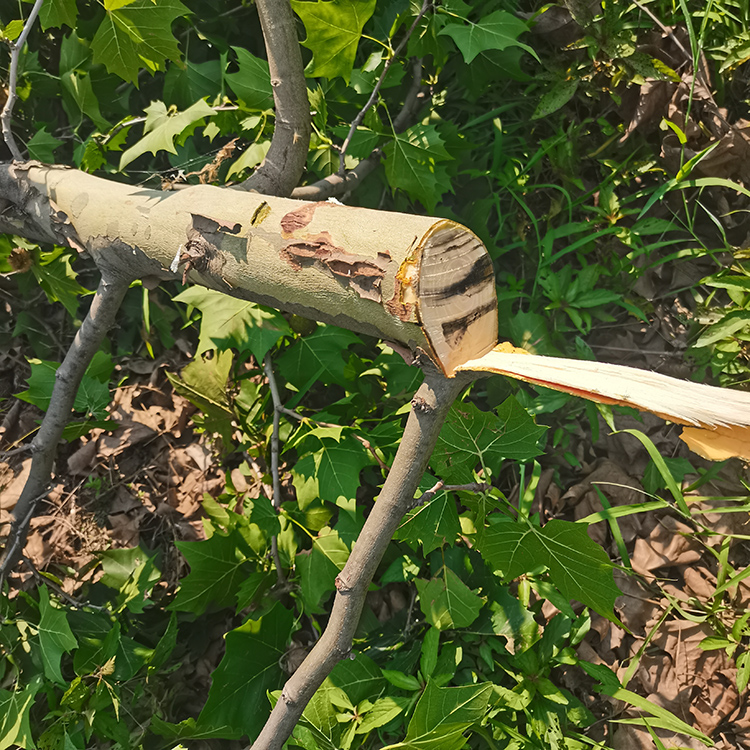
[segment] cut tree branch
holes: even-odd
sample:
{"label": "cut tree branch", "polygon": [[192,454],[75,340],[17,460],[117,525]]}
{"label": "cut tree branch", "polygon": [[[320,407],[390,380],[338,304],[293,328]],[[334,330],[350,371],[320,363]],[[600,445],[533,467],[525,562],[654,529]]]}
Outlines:
{"label": "cut tree branch", "polygon": [[23,157],[15,141],[11,125],[13,109],[17,98],[17,84],[18,64],[21,52],[29,35],[44,0],[36,0],[20,34],[16,42],[10,42],[11,52],[7,99],[0,118],[3,138],[12,156],[15,161],[23,161]]}
{"label": "cut tree branch", "polygon": [[326,629],[304,662],[288,680],[266,724],[252,746],[252,750],[280,750],[291,734],[308,702],[337,663],[348,656],[363,607],[368,587],[387,547],[412,501],[451,405],[469,379],[460,376],[448,380],[427,360],[424,364],[425,381],[412,400],[412,407],[400,446],[380,495],[368,517],[346,564],[336,580],[337,593]]}
{"label": "cut tree branch", "polygon": [[303,172],[307,158],[311,129],[310,112],[300,47],[296,30],[296,24],[289,0],[256,0],[257,7],[265,41],[275,104],[275,124],[272,142],[263,164],[246,180],[239,186],[243,189],[258,192],[268,195],[289,196],[297,185]]}
{"label": "cut tree branch", "polygon": [[87,368],[105,336],[114,323],[117,312],[133,278],[112,272],[105,267],[90,309],[62,363],[56,372],[54,386],[49,405],[40,428],[31,444],[32,460],[29,476],[22,492],[12,512],[13,520],[9,539],[0,568],[0,582],[8,574],[18,560],[23,548],[29,525],[40,499],[47,494],[52,474],[57,447],[65,427],[69,422],[80,383]]}

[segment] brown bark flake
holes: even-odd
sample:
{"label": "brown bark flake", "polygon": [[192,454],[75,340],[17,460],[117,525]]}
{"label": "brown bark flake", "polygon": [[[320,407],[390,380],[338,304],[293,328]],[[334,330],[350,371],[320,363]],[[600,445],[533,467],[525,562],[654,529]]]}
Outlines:
{"label": "brown bark flake", "polygon": [[283,236],[287,237],[292,236],[294,232],[304,228],[312,221],[316,209],[321,205],[325,205],[325,202],[317,202],[313,203],[307,203],[283,216],[280,223]]}
{"label": "brown bark flake", "polygon": [[343,248],[335,246],[328,232],[323,232],[318,235],[301,240],[292,241],[281,250],[280,256],[296,271],[309,267],[314,267],[330,273],[344,286],[349,288],[362,298],[381,303],[381,283],[387,267],[391,260],[388,254],[380,253],[373,259],[346,252]]}

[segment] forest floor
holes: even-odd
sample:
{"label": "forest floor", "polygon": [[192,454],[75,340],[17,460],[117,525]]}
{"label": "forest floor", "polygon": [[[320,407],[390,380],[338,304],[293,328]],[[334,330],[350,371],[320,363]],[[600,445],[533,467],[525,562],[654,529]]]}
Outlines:
{"label": "forest floor", "polygon": [[[60,593],[74,601],[97,573],[96,556],[100,550],[138,546],[163,550],[161,587],[173,590],[185,572],[185,563],[173,542],[205,539],[201,501],[205,494],[219,498],[229,477],[237,492],[254,497],[271,490],[263,485],[264,466],[254,465],[255,477],[222,463],[208,434],[195,432],[190,417],[196,408],[171,389],[164,370],[176,372],[188,361],[183,341],[156,361],[132,357],[119,363],[118,379],[127,383],[116,390],[109,412],[120,426],[112,431],[97,429],[60,450],[56,477],[42,513],[33,519],[26,549],[25,584],[31,586],[42,570],[58,577]],[[747,513],[712,512],[712,503],[725,506],[724,498],[745,495],[750,473],[737,462],[728,462],[710,485],[685,494],[692,511],[702,513],[703,530],[689,525],[668,509],[620,517],[619,530],[632,567],[631,573],[606,523],[590,526],[590,533],[622,567],[614,572],[622,594],[615,607],[624,627],[594,615],[592,628],[578,648],[581,659],[608,665],[633,690],[716,740],[718,749],[750,747],[750,708],[746,696],[737,692],[735,661],[721,648],[705,650],[700,643],[727,630],[750,605],[750,586],[742,581],[727,599],[715,596],[722,558],[737,571],[750,563],[750,549],[741,536],[750,533]],[[535,501],[542,518],[579,519],[603,509],[597,487],[612,507],[645,501],[644,486],[653,483],[653,468],[643,444],[629,433],[612,434],[602,421],[596,441],[587,423],[579,423],[569,447],[581,465],[574,469],[552,450],[545,456]],[[680,298],[674,295],[667,304],[657,304],[651,325],[638,322],[594,334],[590,342],[600,358],[683,376],[688,374],[682,356],[686,331]],[[219,618],[200,644],[188,653],[171,679],[181,686],[177,715],[196,715],[207,695],[210,675],[223,655],[223,634],[232,626]],[[686,458],[695,468],[710,466],[690,453],[679,439],[679,428],[645,414],[640,420],[626,415],[617,417],[618,429],[633,427],[647,434],[665,457]],[[0,529],[7,534],[9,516],[28,474],[31,458],[17,453],[0,464]],[[557,674],[559,682],[587,704],[598,717],[624,718],[622,704],[603,696],[593,696],[580,682],[580,671]],[[0,438],[7,447],[32,431],[40,414],[33,405],[17,401],[0,427]],[[604,722],[592,735],[608,736],[608,743],[617,750],[654,747],[646,729],[624,723],[604,729]],[[17,392],[26,365],[19,350],[1,355],[0,381],[5,392]],[[654,728],[666,746],[703,747],[699,742]],[[674,278],[645,280],[675,288]],[[543,615],[555,613],[547,601]],[[383,617],[376,596],[371,603]],[[51,307],[50,315],[65,313]]]}

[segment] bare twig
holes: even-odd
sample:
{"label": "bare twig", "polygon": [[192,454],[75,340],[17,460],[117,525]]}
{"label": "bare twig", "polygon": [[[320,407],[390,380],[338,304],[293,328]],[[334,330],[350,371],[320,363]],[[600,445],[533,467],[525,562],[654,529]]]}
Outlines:
{"label": "bare twig", "polygon": [[96,605],[85,602],[80,602],[68,594],[59,586],[53,581],[38,570],[31,560],[24,555],[20,555],[20,560],[27,566],[38,583],[42,583],[51,589],[64,601],[71,607],[77,609],[88,609],[96,611],[105,612],[109,611],[109,607]]}
{"label": "bare twig", "polygon": [[14,161],[25,161],[16,143],[12,133],[11,122],[13,109],[17,98],[17,84],[18,64],[21,52],[24,46],[44,0],[36,0],[20,34],[16,42],[11,42],[9,46],[11,50],[7,100],[0,116],[3,138],[12,156]]}
{"label": "bare twig", "polygon": [[376,100],[380,89],[391,66],[401,53],[419,22],[432,4],[431,0],[423,0],[422,6],[411,26],[391,56],[386,62],[382,72],[378,79],[370,96],[364,106],[353,120],[347,135],[340,149],[340,159],[338,175],[343,177],[346,171],[345,166],[345,155],[352,138],[357,128],[362,122],[365,116]]}
{"label": "bare twig", "polygon": [[[330,197],[339,196],[354,190],[362,180],[377,168],[383,155],[382,148],[376,148],[367,158],[362,160],[354,169],[347,172],[344,176],[337,174],[331,175],[312,184],[296,188],[292,193],[293,198],[304,200],[325,200]],[[426,100],[421,84],[422,72],[422,60],[417,58],[413,61],[412,70],[412,84],[405,98],[404,104],[393,123],[394,132],[399,133],[407,129]]]}
{"label": "bare twig", "polygon": [[430,502],[438,492],[443,491],[449,492],[452,491],[466,491],[478,493],[488,491],[492,486],[486,483],[471,483],[459,485],[445,485],[441,479],[433,487],[426,491],[418,498],[413,499],[409,509],[412,509]]}
{"label": "bare twig", "polygon": [[[279,456],[280,444],[279,440],[280,416],[283,408],[273,370],[270,353],[266,353],[263,363],[263,367],[270,387],[274,407],[273,420],[273,427],[271,443],[271,466],[273,489],[272,505],[278,513],[281,504],[281,486],[279,472]],[[283,573],[278,548],[277,536],[273,535],[271,542],[271,553],[276,567],[278,584],[283,584],[286,580]]]}
{"label": "bare twig", "polygon": [[309,700],[336,664],[350,653],[353,636],[357,627],[368,587],[377,567],[419,484],[450,406],[468,379],[462,376],[450,379],[446,378],[427,362],[425,369],[425,380],[412,401],[412,408],[398,452],[380,495],[369,515],[345,566],[336,579],[337,592],[326,630],[303,663],[286,684],[265,726],[252,746],[253,750],[280,750],[291,734]]}
{"label": "bare twig", "polygon": [[289,196],[301,177],[307,158],[311,128],[310,112],[300,47],[296,31],[296,24],[289,0],[256,0],[267,52],[275,106],[275,125],[271,146],[262,165],[246,180],[240,184],[241,188],[271,195]]}
{"label": "bare twig", "polygon": [[28,479],[12,513],[14,519],[10,534],[10,541],[0,567],[0,577],[6,575],[18,560],[24,545],[29,521],[33,516],[38,500],[46,494],[53,468],[57,447],[65,427],[69,421],[80,382],[91,360],[114,321],[118,310],[131,282],[131,277],[118,276],[107,270],[103,270],[101,280],[88,313],[76,335],[74,340],[55,376],[55,382],[49,405],[40,428],[31,444],[32,462]]}

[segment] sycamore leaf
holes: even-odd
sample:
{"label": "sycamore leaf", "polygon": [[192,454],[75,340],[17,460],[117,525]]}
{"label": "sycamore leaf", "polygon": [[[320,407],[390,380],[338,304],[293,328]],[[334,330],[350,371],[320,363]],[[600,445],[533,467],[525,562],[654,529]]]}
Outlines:
{"label": "sycamore leaf", "polygon": [[408,726],[404,741],[388,747],[397,750],[458,750],[466,745],[466,738],[463,733],[473,724],[482,720],[493,692],[492,683],[441,688],[430,680],[418,702]]}
{"label": "sycamore leaf", "polygon": [[72,256],[63,248],[59,247],[49,252],[40,252],[39,261],[33,265],[31,270],[50,301],[62,303],[72,318],[76,318],[80,296],[89,292],[78,283],[76,274],[72,268]]}
{"label": "sycamore leaf", "polygon": [[299,0],[292,0],[292,7],[302,20],[308,36],[302,44],[313,52],[313,56],[305,71],[307,77],[325,77],[330,79],[340,76],[348,83],[352,70],[362,29],[375,10],[376,0],[318,0],[318,2],[303,2]]}
{"label": "sycamore leaf", "polygon": [[78,12],[77,14],[76,0],[48,0],[42,4],[39,14],[40,22],[43,30],[45,31],[50,28],[60,27],[64,24],[68,26],[72,29],[76,28]]}
{"label": "sycamore leaf", "polygon": [[146,153],[156,154],[160,151],[165,151],[176,154],[177,150],[174,144],[174,139],[190,126],[195,127],[203,118],[212,116],[215,112],[205,101],[200,100],[184,111],[168,110],[165,104],[160,101],[155,101],[144,110],[147,114],[144,130],[144,137],[122,154],[119,169],[122,170],[138,157]]}
{"label": "sycamore leaf", "polygon": [[30,158],[36,160],[47,163],[54,163],[55,159],[54,154],[55,150],[61,146],[63,142],[47,132],[46,126],[42,126],[26,144],[28,149]]}
{"label": "sycamore leaf", "polygon": [[503,50],[510,46],[520,47],[536,57],[535,53],[532,48],[518,41],[518,36],[528,30],[526,23],[510,13],[499,10],[484,17],[477,24],[469,21],[465,23],[457,22],[448,23],[438,34],[451,37],[461,52],[466,63],[471,63],[478,54],[490,50]]}
{"label": "sycamore leaf", "polygon": [[364,467],[372,463],[372,456],[361,443],[348,434],[320,436],[314,430],[305,437],[301,444],[311,452],[304,454],[299,446],[300,457],[292,471],[294,485],[304,493],[314,492],[316,497],[351,511],[355,510],[356,492],[360,485],[359,474]]}
{"label": "sycamore leaf", "polygon": [[266,110],[273,108],[274,103],[268,62],[256,57],[241,47],[231,47],[237,56],[238,72],[225,74],[225,79],[237,96],[246,104],[249,109]]}
{"label": "sycamore leaf", "polygon": [[360,338],[350,331],[332,326],[319,326],[311,335],[301,337],[277,359],[278,370],[286,380],[295,386],[302,395],[318,380],[325,385],[338,384],[342,385],[348,382],[344,372],[346,362],[344,357],[348,358],[347,348],[352,344],[361,342]]}
{"label": "sycamore leaf", "polygon": [[293,613],[278,603],[271,611],[258,620],[250,620],[226,634],[226,650],[221,662],[211,675],[211,685],[206,703],[199,716],[196,727],[198,731],[214,728],[228,727],[254,738],[263,726],[270,710],[267,693],[280,687],[285,677],[279,665],[284,655],[294,620]]}
{"label": "sycamore leaf", "polygon": [[402,189],[412,198],[418,200],[430,211],[434,210],[435,205],[442,195],[452,189],[446,168],[441,162],[452,159],[445,147],[442,139],[434,124],[424,125],[420,123],[401,133],[395,134],[393,140],[384,146],[386,176],[391,187]]}
{"label": "sycamore leaf", "polygon": [[177,18],[189,13],[189,9],[178,0],[134,0],[125,6],[122,2],[110,2],[112,8],[107,11],[91,43],[94,60],[105,65],[108,72],[117,74],[125,80],[138,85],[138,72],[143,65],[152,72],[161,69],[167,59],[179,62],[181,57],[177,42],[171,31],[172,22]]}
{"label": "sycamore leaf", "polygon": [[193,286],[178,294],[173,300],[191,305],[201,310],[202,314],[199,340],[196,354],[201,354],[210,349],[236,348],[240,354],[246,351],[251,352],[258,362],[262,362],[265,355],[285,334],[291,333],[287,321],[278,311],[249,302],[233,298],[214,290]]}
{"label": "sycamore leaf", "polygon": [[312,549],[301,552],[296,557],[296,568],[301,578],[301,595],[305,604],[305,609],[311,613],[319,613],[323,611],[321,607],[327,594],[334,590],[336,577],[343,568],[349,555],[349,550],[345,543],[339,538],[338,532],[325,526],[313,541]]}
{"label": "sycamore leaf", "polygon": [[568,600],[575,599],[617,623],[613,610],[615,599],[621,594],[614,582],[611,563],[605,552],[588,535],[586,525],[553,519],[541,528],[527,521],[516,521],[503,517],[499,521],[485,530],[477,541],[477,547],[485,560],[501,572],[507,581],[545,565],[549,570],[550,580]]}
{"label": "sycamore leaf", "polygon": [[433,499],[409,512],[396,533],[396,538],[407,543],[415,550],[421,542],[425,557],[434,550],[445,545],[452,545],[461,530],[456,504],[452,494],[441,490]]}
{"label": "sycamore leaf", "polygon": [[39,625],[39,632],[40,650],[45,674],[47,678],[61,684],[65,683],[60,670],[60,661],[63,654],[71,651],[79,645],[69,626],[65,612],[51,604],[47,587],[43,585],[39,587],[40,620]]}
{"label": "sycamore leaf", "polygon": [[183,579],[170,609],[203,614],[211,604],[220,608],[234,606],[240,585],[251,570],[244,564],[251,552],[242,536],[236,529],[227,534],[216,532],[207,540],[196,542],[176,542],[178,549],[184,556],[190,567],[190,573]]}
{"label": "sycamore leaf", "polygon": [[470,590],[450,568],[444,565],[439,576],[428,581],[421,579],[415,580],[420,599],[420,606],[428,622],[439,630],[467,627],[473,623],[484,604],[484,600]]}
{"label": "sycamore leaf", "polygon": [[496,414],[481,411],[471,403],[454,404],[441,431],[436,448],[430,461],[431,467],[440,478],[451,484],[466,484],[474,481],[474,470],[478,467],[489,470],[496,476],[503,459],[529,460],[540,454],[538,443],[546,428],[535,424],[533,420],[514,397],[510,397],[497,408]]}

